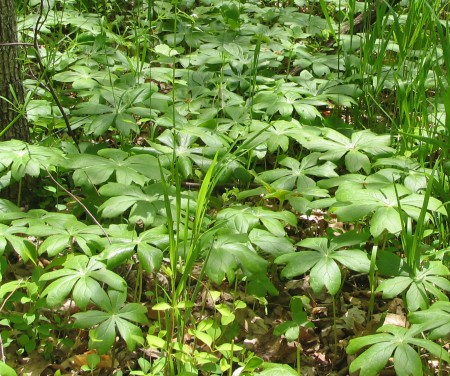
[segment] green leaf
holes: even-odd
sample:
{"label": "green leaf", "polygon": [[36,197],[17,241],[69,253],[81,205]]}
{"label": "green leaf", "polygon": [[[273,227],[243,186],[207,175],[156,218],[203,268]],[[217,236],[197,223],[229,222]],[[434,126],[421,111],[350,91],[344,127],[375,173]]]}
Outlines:
{"label": "green leaf", "polygon": [[147,343],[153,348],[161,349],[165,349],[167,345],[167,342],[162,338],[152,335],[147,335],[146,338]]}
{"label": "green leaf", "polygon": [[357,372],[355,371],[360,370],[360,376],[374,376],[378,374],[385,366],[391,356],[393,352],[396,347],[396,344],[382,342],[374,345],[357,357],[351,364],[349,370],[350,373]]}
{"label": "green leaf", "polygon": [[418,346],[427,350],[430,354],[434,355],[437,359],[447,361],[445,362],[450,363],[450,356],[447,350],[438,344],[429,339],[417,338],[411,338],[410,340],[409,338],[409,343],[413,345]]}
{"label": "green leaf", "polygon": [[14,180],[18,181],[26,175],[29,175],[35,177],[39,176],[41,171],[45,172],[53,166],[61,163],[63,154],[60,150],[46,146],[34,145],[30,145],[24,142],[16,140],[10,140],[12,141],[0,142],[0,167],[5,168],[9,168],[11,171],[11,175]]}
{"label": "green leaf", "polygon": [[165,44],[159,44],[154,47],[155,52],[161,55],[168,56],[170,56],[169,57],[178,55],[178,52],[174,49]]}
{"label": "green leaf", "polygon": [[318,263],[322,256],[316,252],[312,251],[299,251],[301,252],[292,253],[283,255],[276,258],[275,261],[276,264],[286,264],[282,271],[281,275],[282,277],[290,279],[296,276],[301,275],[305,273],[309,270],[317,263]]}
{"label": "green leaf", "polygon": [[99,350],[102,354],[109,351],[115,340],[117,329],[120,335],[125,341],[129,349],[133,350],[138,343],[142,344],[144,340],[141,329],[136,325],[130,321],[146,324],[148,321],[146,316],[147,310],[144,306],[136,303],[125,304],[126,292],[121,292],[113,290],[108,290],[107,296],[104,292],[107,302],[102,303],[99,300],[93,299],[96,304],[101,303],[102,307],[107,312],[91,310],[91,311],[74,314],[75,322],[75,327],[86,328],[98,325],[94,330],[90,332],[91,346]]}
{"label": "green leaf", "polygon": [[331,295],[335,295],[339,290],[341,285],[341,273],[338,265],[333,259],[329,258],[323,258],[311,269],[310,278],[310,284],[312,289],[316,292],[320,292],[324,286],[328,289],[327,290]]}
{"label": "green leaf", "polygon": [[50,236],[43,241],[39,248],[39,253],[40,255],[47,252],[48,256],[53,257],[57,255],[64,250],[69,246],[70,236],[64,235],[54,235]]}
{"label": "green leaf", "polygon": [[324,253],[328,253],[328,244],[329,242],[327,238],[307,238],[296,244],[302,247],[311,249]]}
{"label": "green leaf", "polygon": [[387,279],[380,283],[376,291],[378,292],[381,291],[383,292],[383,298],[394,298],[400,294],[410,286],[413,281],[410,276],[399,276],[393,278]]}
{"label": "green leaf", "polygon": [[367,174],[369,174],[371,170],[371,163],[368,157],[364,154],[356,150],[350,150],[345,156],[345,164],[349,172],[353,173],[362,170]]}
{"label": "green leaf", "polygon": [[79,278],[73,288],[72,295],[76,304],[79,308],[84,310],[87,306],[92,298],[94,296],[98,295],[100,290],[103,291],[99,283],[95,280],[87,276]]}
{"label": "green leaf", "polygon": [[277,257],[283,254],[290,253],[295,251],[294,247],[289,239],[285,237],[274,236],[274,235],[267,231],[255,228],[249,233],[249,239],[252,243],[260,248],[263,253],[270,255],[273,257]]}
{"label": "green leaf", "polygon": [[130,217],[130,221],[136,222],[142,220],[145,225],[153,224],[158,211],[164,207],[164,199],[162,193],[160,184],[154,184],[147,186],[141,190],[138,186],[127,186],[123,184],[115,183],[108,183],[99,189],[100,194],[107,196],[114,196],[104,202],[99,208],[104,218],[111,218],[120,215],[131,207]]}
{"label": "green leaf", "polygon": [[411,323],[416,324],[420,324],[424,331],[430,331],[428,338],[432,340],[444,337],[450,334],[450,303],[442,301],[437,301],[428,309],[423,311],[413,312],[409,314],[409,319]]}
{"label": "green leaf", "polygon": [[16,212],[20,212],[20,208],[15,205],[10,201],[5,199],[0,199],[0,213]]}
{"label": "green leaf", "polygon": [[415,311],[419,309],[424,309],[428,308],[429,304],[429,299],[426,291],[423,284],[419,282],[415,281],[410,284],[410,285],[407,291],[406,296],[406,300],[407,306],[410,311]]}
{"label": "green leaf", "polygon": [[69,276],[61,278],[53,282],[49,285],[46,288],[43,292],[43,296],[47,295],[47,301],[50,306],[55,306],[62,303],[67,296],[71,291],[77,280],[77,276],[70,275]]}
{"label": "green leaf", "polygon": [[346,349],[347,354],[354,354],[358,351],[363,347],[367,346],[386,342],[390,342],[393,338],[390,334],[380,333],[382,334],[378,334],[368,335],[352,339],[350,341]]}
{"label": "green leaf", "polygon": [[116,118],[116,114],[112,113],[114,114],[108,114],[95,117],[93,119],[90,125],[88,126],[87,131],[88,134],[92,134],[97,137],[102,135],[105,134],[114,123]]}
{"label": "green leaf", "polygon": [[76,110],[75,110],[71,112],[75,115],[95,115],[106,114],[114,112],[114,110],[111,106],[95,103],[84,102],[86,103],[81,103],[78,105]]}
{"label": "green leaf", "polygon": [[172,309],[172,306],[169,304],[165,302],[161,302],[156,304],[152,307],[152,310],[159,311],[169,310]]}
{"label": "green leaf", "polygon": [[314,187],[316,182],[308,176],[334,177],[338,176],[334,170],[337,166],[330,162],[320,165],[318,164],[320,153],[311,153],[303,158],[300,162],[290,157],[284,156],[280,156],[279,161],[280,165],[288,167],[288,169],[284,168],[280,168],[263,172],[257,178],[269,183],[274,189],[287,190],[292,190],[297,185],[298,190],[302,191],[306,188]]}
{"label": "green leaf", "polygon": [[[118,275],[113,272],[106,269],[104,264],[92,258],[90,259],[84,255],[69,256],[64,263],[62,269],[46,273],[40,277],[40,281],[55,280],[46,287],[42,293],[43,296],[47,296],[47,301],[50,306],[60,304],[74,288],[72,293],[75,303],[82,305],[79,307],[85,309],[88,301],[102,292],[98,281],[106,283],[116,290],[124,291],[126,287],[125,281]],[[78,287],[75,286],[80,283]]]}
{"label": "green leaf", "polygon": [[316,107],[306,103],[302,103],[302,101],[299,101],[293,104],[294,108],[297,113],[301,118],[303,120],[308,124],[312,121],[321,116],[320,112],[318,111]]}
{"label": "green leaf", "polygon": [[7,365],[6,363],[0,362],[0,374],[3,376],[17,376],[16,371],[15,373],[14,369]]}
{"label": "green leaf", "polygon": [[288,342],[291,342],[299,339],[300,332],[300,328],[298,325],[294,325],[287,328],[284,334]]}
{"label": "green leaf", "polygon": [[[36,266],[37,260],[37,254],[36,247],[30,242],[26,239],[12,234],[4,233],[3,235],[7,242],[11,245],[14,250],[25,262],[31,260]],[[0,231],[4,228],[4,225],[0,225]],[[2,235],[1,233],[0,233],[0,240]]]}
{"label": "green leaf", "polygon": [[423,375],[422,368],[422,363],[419,355],[410,345],[406,344],[399,344],[394,353],[394,367],[397,375],[402,376],[419,376]]}
{"label": "green leaf", "polygon": [[208,261],[205,267],[205,270],[208,276],[216,283],[220,284],[226,275],[230,281],[233,281],[235,276],[236,271],[239,267],[247,276],[257,275],[261,273],[265,274],[266,270],[267,262],[255,252],[251,250],[244,244],[237,242],[234,236],[221,235],[217,238],[213,244],[210,250]]}
{"label": "green leaf", "polygon": [[[378,251],[377,256],[377,261],[376,265],[381,275],[390,276],[397,276],[403,273],[404,276],[407,267],[405,260],[400,257],[396,254],[388,251]],[[410,273],[406,272],[406,276]]]}
{"label": "green leaf", "polygon": [[112,303],[110,297],[105,290],[101,289],[101,290],[97,291],[95,295],[92,296],[92,300],[96,306],[107,312],[109,312],[113,311],[113,308]]}
{"label": "green leaf", "polygon": [[130,156],[121,150],[102,149],[98,151],[98,156],[86,154],[71,155],[65,163],[65,166],[75,170],[73,177],[76,185],[96,185],[106,182],[115,173],[117,183],[125,185],[130,185],[133,183],[143,186],[149,179],[156,180],[161,180],[157,158],[146,154]]}
{"label": "green leaf", "polygon": [[133,351],[138,343],[143,344],[143,335],[141,329],[137,326],[119,317],[116,320],[116,325],[119,332],[121,336],[125,341],[129,350]]}
{"label": "green leaf", "polygon": [[21,280],[16,280],[0,284],[0,300],[2,300],[3,301],[6,295],[11,293],[23,287],[26,287],[26,282],[23,281],[25,280],[19,279]]}
{"label": "green leaf", "polygon": [[341,251],[338,251],[332,254],[332,258],[348,268],[355,271],[363,273],[368,273],[370,269],[370,261],[366,252],[359,250],[345,250]]}
{"label": "green leaf", "polygon": [[91,89],[100,85],[100,83],[108,84],[109,80],[113,81],[117,78],[115,75],[111,75],[109,71],[96,71],[87,66],[79,65],[74,65],[69,68],[71,69],[53,75],[53,79],[60,82],[71,82],[74,89]]}
{"label": "green leaf", "polygon": [[89,368],[89,370],[94,370],[100,362],[101,359],[99,355],[95,354],[88,354],[86,357],[86,364]]}
{"label": "green leaf", "polygon": [[233,352],[240,351],[244,350],[243,349],[243,347],[233,343],[224,343],[217,346],[216,347],[217,350],[222,352],[229,351],[233,350]]}
{"label": "green leaf", "polygon": [[[400,202],[402,206],[405,205],[413,206],[421,209],[424,204],[425,195],[411,194],[401,199]],[[440,200],[433,197],[428,197],[427,210],[431,211],[438,212],[444,215],[448,215],[447,214],[445,207]]]}
{"label": "green leaf", "polygon": [[107,267],[112,268],[122,265],[125,261],[130,259],[130,257],[134,254],[136,245],[135,243],[120,243],[116,244],[112,244],[106,247],[104,251],[99,255],[99,259],[106,260]]}
{"label": "green leaf", "polygon": [[109,315],[108,313],[96,310],[88,310],[90,311],[77,313],[71,316],[76,319],[74,326],[78,328],[87,328],[92,327],[108,319]]}
{"label": "green leaf", "polygon": [[298,296],[294,296],[291,298],[290,309],[291,307],[292,318],[295,323],[299,325],[304,325],[305,323],[309,323],[303,302],[304,297]]}
{"label": "green leaf", "polygon": [[143,268],[146,272],[151,273],[154,271],[158,271],[161,265],[163,259],[163,255],[162,251],[157,248],[147,244],[141,242],[137,249],[137,254],[139,261],[142,265]]}
{"label": "green leaf", "polygon": [[190,330],[190,334],[194,335],[197,338],[209,347],[211,348],[211,347],[213,340],[211,336],[207,333],[197,330]]}
{"label": "green leaf", "polygon": [[227,208],[220,211],[217,216],[217,220],[222,220],[226,223],[228,227],[234,230],[238,233],[249,233],[260,221],[274,236],[285,236],[284,226],[287,224],[295,227],[297,223],[297,219],[293,213],[286,211],[275,212],[261,207],[255,207],[239,206],[237,207]]}
{"label": "green leaf", "polygon": [[346,222],[355,222],[360,219],[369,214],[379,206],[377,203],[372,202],[368,202],[346,203],[338,202],[331,207],[331,211],[336,214],[341,221]]}
{"label": "green leaf", "polygon": [[106,284],[115,290],[120,291],[124,291],[127,285],[124,279],[120,276],[112,271],[106,269],[102,263],[97,263],[102,266],[97,268],[94,273],[91,273],[91,276],[97,280]]}
{"label": "green leaf", "polygon": [[370,230],[371,234],[375,237],[379,237],[382,233],[385,230],[393,234],[398,234],[402,229],[402,223],[399,212],[395,208],[391,207],[379,207],[375,212],[370,223]]}
{"label": "green leaf", "polygon": [[115,341],[116,335],[115,325],[116,323],[114,317],[110,317],[101,323],[97,328],[90,332],[90,347],[98,350],[99,354],[104,354],[108,352],[112,347]]}
{"label": "green leaf", "polygon": [[263,368],[264,369],[260,372],[255,374],[262,376],[298,376],[297,372],[287,364],[268,363],[264,363],[261,368]]}
{"label": "green leaf", "polygon": [[129,114],[120,113],[116,116],[115,121],[115,125],[120,134],[126,137],[130,135],[131,131],[137,133],[139,130],[137,123],[133,116]]}
{"label": "green leaf", "polygon": [[116,217],[124,213],[128,209],[135,204],[139,199],[135,196],[127,196],[123,196],[113,197],[105,201],[99,208],[102,213],[102,217],[107,218],[111,218]]}

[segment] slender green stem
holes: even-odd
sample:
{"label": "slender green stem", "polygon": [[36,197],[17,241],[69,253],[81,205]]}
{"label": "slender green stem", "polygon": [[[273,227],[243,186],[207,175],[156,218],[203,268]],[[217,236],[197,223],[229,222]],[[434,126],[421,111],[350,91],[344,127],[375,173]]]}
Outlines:
{"label": "slender green stem", "polygon": [[232,376],[233,372],[233,364],[234,358],[233,360],[234,354],[234,340],[233,338],[231,342],[230,357],[230,362],[228,372],[228,376]]}
{"label": "slender green stem", "polygon": [[377,286],[376,279],[376,261],[377,257],[378,245],[377,246],[378,238],[374,239],[374,245],[372,249],[370,261],[369,279],[370,289],[370,297],[368,311],[368,320],[369,322],[372,318],[374,309],[375,297],[375,291]]}
{"label": "slender green stem", "polygon": [[333,326],[333,358],[336,359],[337,359],[338,356],[337,351],[338,342],[337,333],[337,325],[336,318],[337,320],[336,313],[336,300],[335,295],[333,295],[331,296],[332,300]]}

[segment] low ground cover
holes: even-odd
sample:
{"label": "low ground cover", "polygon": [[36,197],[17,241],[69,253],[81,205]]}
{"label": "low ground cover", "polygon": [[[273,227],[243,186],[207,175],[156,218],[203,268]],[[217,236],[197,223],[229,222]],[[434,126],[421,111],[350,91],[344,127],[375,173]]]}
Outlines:
{"label": "low ground cover", "polygon": [[2,375],[266,375],[392,374],[405,375],[444,374],[449,371],[448,335],[450,331],[448,235],[448,140],[450,128],[448,2],[379,3],[374,9],[367,1],[247,1],[227,0],[120,2],[104,0],[19,3],[19,33],[26,44],[22,55],[27,95],[23,110],[33,131],[31,144],[17,140],[0,142],[0,187],[4,193],[14,187],[14,197],[0,199],[0,307]]}

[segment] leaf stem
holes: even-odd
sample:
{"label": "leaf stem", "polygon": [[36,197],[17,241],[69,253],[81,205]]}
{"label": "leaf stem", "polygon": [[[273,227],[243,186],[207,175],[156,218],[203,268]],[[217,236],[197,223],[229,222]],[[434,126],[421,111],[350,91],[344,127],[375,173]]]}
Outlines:
{"label": "leaf stem", "polygon": [[49,178],[61,189],[66,193],[73,199],[83,208],[86,213],[101,230],[105,236],[111,246],[112,242],[105,229],[95,217],[89,210],[74,194],[69,191],[56,180],[51,174],[48,169],[46,169]]}

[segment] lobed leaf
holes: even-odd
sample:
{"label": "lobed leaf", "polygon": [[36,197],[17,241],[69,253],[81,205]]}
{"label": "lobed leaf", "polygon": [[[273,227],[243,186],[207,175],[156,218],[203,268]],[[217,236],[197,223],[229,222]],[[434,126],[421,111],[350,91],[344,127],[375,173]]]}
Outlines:
{"label": "lobed leaf", "polygon": [[374,376],[378,375],[381,370],[385,367],[396,347],[396,343],[390,343],[382,342],[375,344],[365,351],[354,360],[351,364],[349,370],[350,373],[357,372],[355,371],[360,370],[359,376]]}

